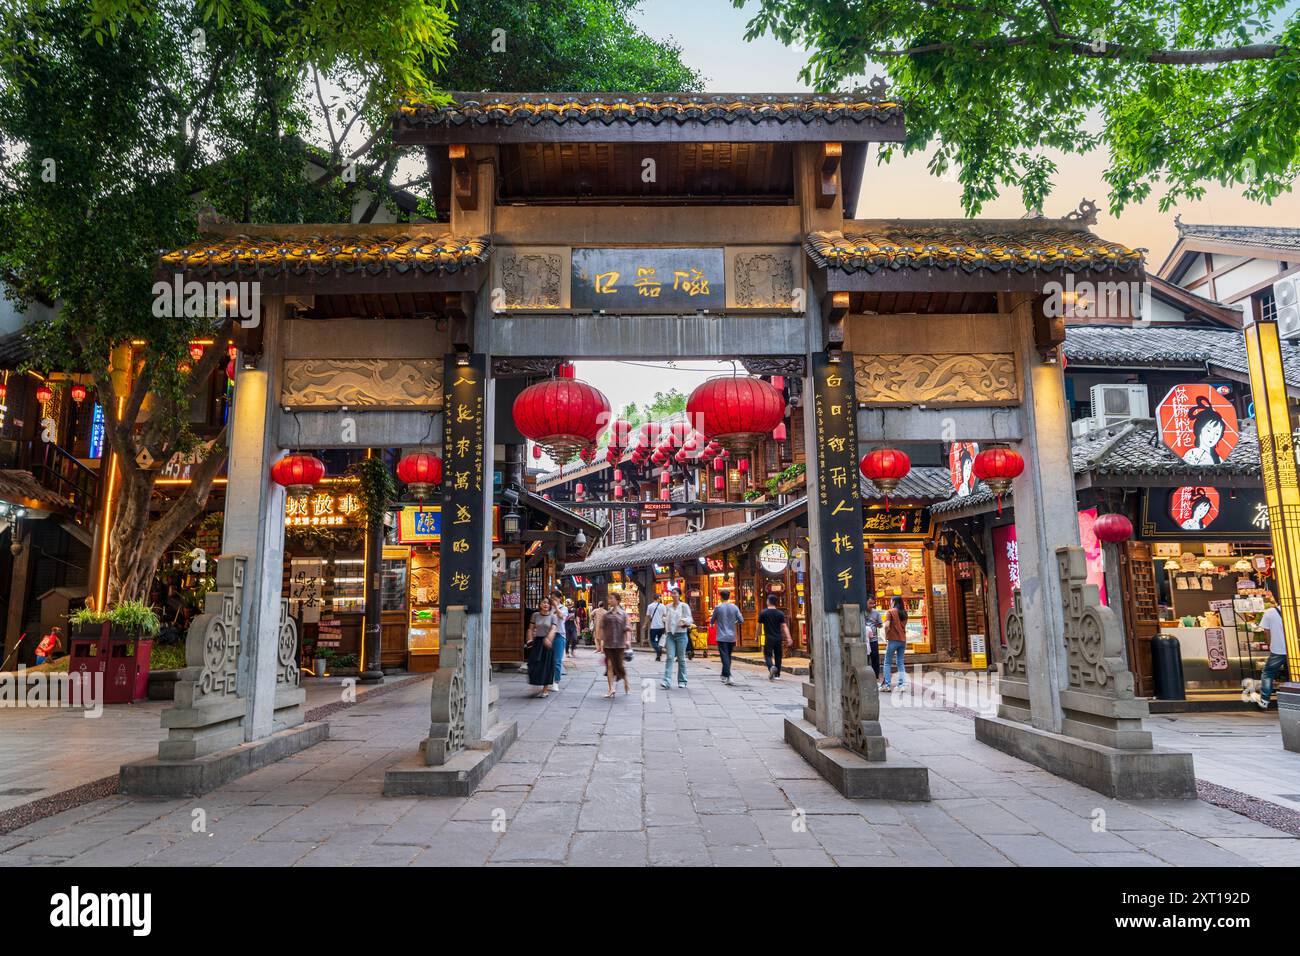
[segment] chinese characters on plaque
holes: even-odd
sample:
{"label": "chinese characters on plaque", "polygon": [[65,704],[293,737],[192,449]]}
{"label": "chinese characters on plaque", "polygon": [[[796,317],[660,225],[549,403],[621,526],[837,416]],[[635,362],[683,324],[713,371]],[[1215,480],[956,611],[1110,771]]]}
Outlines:
{"label": "chinese characters on plaque", "polygon": [[613,312],[693,312],[699,310],[721,310],[725,308],[725,283],[723,248],[664,248],[660,249],[604,248],[575,248],[572,252],[571,304],[573,308]]}
{"label": "chinese characters on plaque", "polygon": [[482,581],[484,564],[485,482],[485,426],[486,362],[484,354],[472,354],[467,365],[460,365],[455,355],[446,356],[444,373],[444,491],[441,518],[439,601],[442,608],[461,605],[471,614],[481,610]]}
{"label": "chinese characters on plaque", "polygon": [[846,602],[865,607],[865,564],[863,550],[863,519],[857,461],[856,402],[852,380],[853,356],[845,352],[840,363],[830,363],[823,353],[813,360],[814,404],[818,474],[816,507],[819,511],[821,558],[825,610],[838,611]]}

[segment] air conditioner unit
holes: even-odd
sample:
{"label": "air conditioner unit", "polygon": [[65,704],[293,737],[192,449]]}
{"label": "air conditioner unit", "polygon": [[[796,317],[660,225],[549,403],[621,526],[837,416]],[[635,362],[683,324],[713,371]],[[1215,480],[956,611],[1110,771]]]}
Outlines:
{"label": "air conditioner unit", "polygon": [[1281,279],[1273,284],[1274,299],[1279,336],[1284,339],[1294,340],[1300,337],[1300,276],[1293,275]]}
{"label": "air conditioner unit", "polygon": [[1098,384],[1091,387],[1090,391],[1092,414],[1096,427],[1103,428],[1132,418],[1146,418],[1150,416],[1148,395],[1146,386],[1139,384]]}
{"label": "air conditioner unit", "polygon": [[1077,439],[1084,438],[1094,430],[1096,426],[1094,418],[1087,417],[1071,421],[1071,434],[1072,438]]}

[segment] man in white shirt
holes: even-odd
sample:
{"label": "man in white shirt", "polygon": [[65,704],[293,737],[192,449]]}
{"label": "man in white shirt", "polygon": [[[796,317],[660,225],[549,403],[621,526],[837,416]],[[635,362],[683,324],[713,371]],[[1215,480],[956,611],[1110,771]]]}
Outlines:
{"label": "man in white shirt", "polygon": [[1279,675],[1285,673],[1287,662],[1287,650],[1283,620],[1276,603],[1271,596],[1267,599],[1268,607],[1261,620],[1260,626],[1269,633],[1270,638],[1269,655],[1263,668],[1260,692],[1257,702],[1261,709],[1268,710],[1273,692],[1273,684]]}
{"label": "man in white shirt", "polygon": [[655,661],[659,663],[663,650],[662,641],[665,633],[666,621],[666,603],[668,599],[667,592],[659,599],[651,602],[647,610],[647,620],[648,636],[655,654]]}

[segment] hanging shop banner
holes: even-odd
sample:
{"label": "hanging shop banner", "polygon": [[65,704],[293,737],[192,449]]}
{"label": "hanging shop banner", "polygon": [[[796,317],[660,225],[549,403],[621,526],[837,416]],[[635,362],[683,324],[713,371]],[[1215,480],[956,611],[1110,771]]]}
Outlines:
{"label": "hanging shop banner", "polygon": [[778,542],[769,542],[760,549],[758,556],[759,565],[764,572],[775,575],[784,573],[789,564],[789,553],[785,546]]}
{"label": "hanging shop banner", "polygon": [[627,313],[631,312],[672,313],[705,310],[723,311],[726,303],[723,248],[574,248],[572,252],[571,305],[573,309]]}
{"label": "hanging shop banner", "polygon": [[486,360],[482,353],[470,355],[468,365],[460,365],[456,355],[448,355],[444,362],[444,465],[443,514],[440,520],[440,556],[439,603],[444,613],[448,607],[462,605],[472,614],[481,610],[485,555],[486,488],[490,477],[486,472],[485,422]]}
{"label": "hanging shop banner", "polygon": [[1235,409],[1219,388],[1208,384],[1186,384],[1173,387],[1157,407],[1157,423],[1162,443],[1188,465],[1213,466],[1227,460],[1239,440],[1238,420]]}
{"label": "hanging shop banner", "polygon": [[963,498],[971,494],[978,482],[973,473],[973,464],[979,448],[978,444],[973,442],[954,442],[950,445],[949,456],[950,479],[956,497]]}
{"label": "hanging shop banner", "polygon": [[863,535],[867,538],[881,538],[894,536],[905,537],[925,537],[930,533],[931,527],[930,512],[928,508],[902,508],[894,507],[888,510],[881,507],[864,507]]}
{"label": "hanging shop banner", "polygon": [[820,538],[822,583],[825,611],[837,611],[846,603],[865,607],[866,595],[862,505],[857,467],[856,399],[853,379],[854,357],[846,351],[839,362],[833,364],[823,352],[813,360],[814,408],[818,481],[816,490]]}
{"label": "hanging shop banner", "polygon": [[1145,489],[1142,500],[1142,532],[1143,536],[1222,537],[1267,537],[1270,529],[1267,506],[1261,489],[1236,489],[1235,494],[1206,485]]}

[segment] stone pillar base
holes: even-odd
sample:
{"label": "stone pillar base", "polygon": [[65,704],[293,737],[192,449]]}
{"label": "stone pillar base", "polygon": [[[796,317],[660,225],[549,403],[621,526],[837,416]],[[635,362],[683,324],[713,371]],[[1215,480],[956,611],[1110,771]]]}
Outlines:
{"label": "stone pillar base", "polygon": [[1121,799],[1193,799],[1197,797],[1192,755],[1158,748],[1125,750],[1046,731],[1000,717],[976,716],[975,723],[977,740],[987,745],[1110,797]]}
{"label": "stone pillar base", "polygon": [[427,740],[421,744],[420,751],[409,755],[386,771],[383,790],[384,796],[469,796],[473,794],[484,777],[498,762],[517,737],[517,723],[509,722],[495,724],[483,740],[471,742],[468,748],[448,757],[443,764],[434,766],[428,765],[424,751]]}
{"label": "stone pillar base", "polygon": [[815,769],[845,797],[856,799],[874,799],[908,801],[927,801],[931,799],[928,781],[928,770],[924,765],[892,755],[882,760],[868,760],[840,745],[840,740],[824,736],[808,721],[786,718],[785,723],[785,740]]}
{"label": "stone pillar base", "polygon": [[201,795],[276,761],[328,739],[330,726],[325,722],[312,722],[278,732],[254,742],[244,743],[190,760],[174,760],[151,758],[121,765],[119,792],[133,796],[168,797],[189,797]]}
{"label": "stone pillar base", "polygon": [[1283,746],[1287,751],[1300,752],[1300,684],[1287,682],[1278,687],[1276,696]]}

